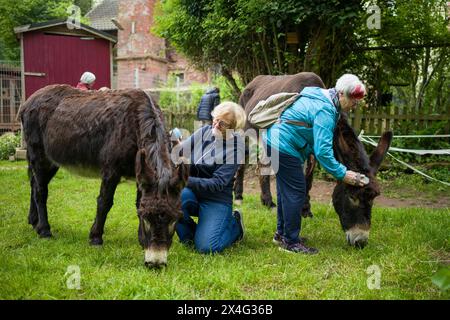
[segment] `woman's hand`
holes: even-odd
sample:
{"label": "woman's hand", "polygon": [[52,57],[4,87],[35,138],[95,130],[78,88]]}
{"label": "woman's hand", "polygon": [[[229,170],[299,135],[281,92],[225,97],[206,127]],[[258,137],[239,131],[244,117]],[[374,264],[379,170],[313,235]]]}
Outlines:
{"label": "woman's hand", "polygon": [[349,170],[347,170],[345,175],[343,179],[344,182],[351,185],[356,186],[362,187],[368,184],[369,183],[369,179],[363,174]]}

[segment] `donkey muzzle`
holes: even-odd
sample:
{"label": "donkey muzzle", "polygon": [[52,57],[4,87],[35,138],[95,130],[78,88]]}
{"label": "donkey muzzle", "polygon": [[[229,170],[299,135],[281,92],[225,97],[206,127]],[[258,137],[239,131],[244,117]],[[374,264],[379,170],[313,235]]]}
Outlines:
{"label": "donkey muzzle", "polygon": [[369,236],[369,228],[367,227],[356,226],[346,231],[346,238],[349,245],[359,248],[363,248],[367,245]]}
{"label": "donkey muzzle", "polygon": [[164,248],[154,248],[152,247],[145,250],[145,265],[150,268],[159,268],[167,266],[167,262],[168,250]]}

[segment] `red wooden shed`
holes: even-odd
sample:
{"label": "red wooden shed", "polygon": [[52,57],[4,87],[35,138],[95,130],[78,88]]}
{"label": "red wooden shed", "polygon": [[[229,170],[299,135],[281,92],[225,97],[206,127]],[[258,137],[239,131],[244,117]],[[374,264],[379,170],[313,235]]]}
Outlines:
{"label": "red wooden shed", "polygon": [[113,46],[117,41],[116,37],[83,24],[77,25],[70,24],[65,19],[28,25],[15,28],[15,32],[20,37],[22,62],[22,95],[25,100],[39,89],[50,84],[67,84],[76,86],[82,74],[86,71],[90,71],[96,75],[95,90],[105,86],[111,88],[112,80],[112,54]]}

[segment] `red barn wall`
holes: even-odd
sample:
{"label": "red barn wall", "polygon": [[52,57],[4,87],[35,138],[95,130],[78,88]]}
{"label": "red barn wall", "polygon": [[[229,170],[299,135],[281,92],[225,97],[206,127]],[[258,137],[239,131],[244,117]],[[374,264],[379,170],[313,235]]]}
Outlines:
{"label": "red barn wall", "polygon": [[76,36],[56,35],[51,35],[40,32],[23,33],[24,49],[24,68],[25,72],[40,73],[45,73],[45,77],[35,76],[25,76],[25,80],[26,98],[42,87],[52,84],[67,84],[76,86],[83,72],[89,71],[95,74],[97,79],[93,89],[98,89],[102,87],[111,87],[111,71],[110,42],[104,39],[83,40],[82,38]]}

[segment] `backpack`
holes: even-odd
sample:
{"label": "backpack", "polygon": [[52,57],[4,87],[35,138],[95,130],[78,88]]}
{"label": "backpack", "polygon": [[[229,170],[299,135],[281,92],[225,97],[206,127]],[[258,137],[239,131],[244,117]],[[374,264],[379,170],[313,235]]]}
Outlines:
{"label": "backpack", "polygon": [[290,106],[300,97],[300,93],[291,93],[283,92],[271,96],[265,100],[261,100],[249,114],[248,116],[248,120],[250,124],[257,128],[264,129],[269,127],[275,123],[279,123],[283,122],[299,126],[310,128],[311,126],[303,122],[291,120],[281,120],[280,117],[283,112],[286,108]]}

